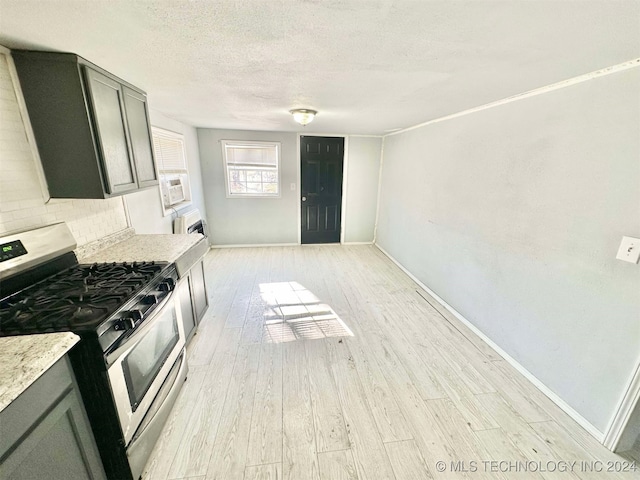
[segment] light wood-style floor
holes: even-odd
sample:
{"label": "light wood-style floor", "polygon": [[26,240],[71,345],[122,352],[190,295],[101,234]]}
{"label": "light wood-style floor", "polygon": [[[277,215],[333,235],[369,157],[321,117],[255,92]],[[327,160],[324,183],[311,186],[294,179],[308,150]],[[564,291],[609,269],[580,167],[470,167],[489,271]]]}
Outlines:
{"label": "light wood-style floor", "polygon": [[435,478],[496,479],[639,479],[640,473],[611,473],[629,460],[609,452],[427,294],[373,246],[334,246],[316,246],[222,249],[212,250],[205,260],[211,306],[188,348],[190,375],[145,471],[143,479],[237,480],[272,479],[303,480],[406,480]]}

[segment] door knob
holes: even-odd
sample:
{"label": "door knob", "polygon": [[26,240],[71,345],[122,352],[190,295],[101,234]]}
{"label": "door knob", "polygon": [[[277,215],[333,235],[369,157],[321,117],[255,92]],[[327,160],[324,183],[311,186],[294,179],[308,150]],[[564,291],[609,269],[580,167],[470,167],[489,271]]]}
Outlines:
{"label": "door knob", "polygon": [[302,200],[304,203],[307,199],[307,197],[305,196],[304,197],[303,195]]}

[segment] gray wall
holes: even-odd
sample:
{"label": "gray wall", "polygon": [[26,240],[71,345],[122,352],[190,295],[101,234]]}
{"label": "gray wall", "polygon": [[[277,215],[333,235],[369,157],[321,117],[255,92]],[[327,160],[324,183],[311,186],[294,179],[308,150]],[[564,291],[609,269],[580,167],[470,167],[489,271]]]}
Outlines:
{"label": "gray wall", "polygon": [[[212,245],[298,244],[298,216],[299,188],[298,179],[299,163],[297,133],[277,132],[197,129],[207,209]],[[220,140],[232,140],[277,141],[281,143],[281,180],[282,194],[280,198],[227,198]],[[348,137],[348,162],[345,211],[343,217],[345,232],[345,242],[369,242],[373,240],[379,169],[381,138],[373,137]],[[295,184],[295,189],[291,191],[291,184]]]}
{"label": "gray wall", "polygon": [[441,122],[385,138],[380,208],[377,241],[384,249],[507,352],[598,429],[605,431],[640,356],[640,267],[614,259],[622,236],[640,237],[640,69],[633,69]]}
{"label": "gray wall", "polygon": [[348,159],[346,171],[347,181],[345,211],[343,217],[345,232],[344,239],[345,243],[354,242],[372,242],[374,237],[375,218],[376,214],[381,147],[382,137],[367,137],[349,136],[348,141]]}
{"label": "gray wall", "polygon": [[[210,240],[213,245],[264,244],[298,243],[298,202],[296,133],[197,129],[207,210],[209,223]],[[277,198],[227,198],[220,140],[239,140],[276,141],[281,143],[281,196]],[[295,184],[295,191],[290,188],[291,183]]]}
{"label": "gray wall", "polygon": [[[161,195],[158,188],[151,188],[124,196],[132,225],[138,234],[162,234],[173,233],[172,221],[177,215],[173,212],[167,216],[163,216]],[[196,207],[200,210],[204,218],[206,218],[206,210],[204,198],[197,133],[195,128],[165,116],[159,112],[150,109],[150,118],[152,126],[183,134],[185,143],[192,198],[192,206],[185,207],[185,211]]]}

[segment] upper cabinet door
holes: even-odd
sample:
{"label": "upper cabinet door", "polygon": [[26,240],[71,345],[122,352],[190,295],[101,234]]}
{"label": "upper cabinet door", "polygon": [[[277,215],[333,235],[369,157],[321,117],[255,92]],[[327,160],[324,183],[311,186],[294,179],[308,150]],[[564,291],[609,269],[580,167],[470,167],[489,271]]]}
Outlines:
{"label": "upper cabinet door", "polygon": [[95,125],[95,135],[102,154],[105,182],[107,193],[113,194],[136,190],[138,187],[133,158],[127,140],[126,120],[122,87],[120,83],[108,77],[89,68],[85,67],[88,87]]}
{"label": "upper cabinet door", "polygon": [[146,96],[144,92],[75,54],[67,53],[11,50],[39,153],[51,198],[86,198],[103,199],[158,185]]}
{"label": "upper cabinet door", "polygon": [[123,85],[124,100],[130,140],[134,158],[139,186],[142,188],[158,184],[158,179],[154,159],[147,105],[146,96]]}

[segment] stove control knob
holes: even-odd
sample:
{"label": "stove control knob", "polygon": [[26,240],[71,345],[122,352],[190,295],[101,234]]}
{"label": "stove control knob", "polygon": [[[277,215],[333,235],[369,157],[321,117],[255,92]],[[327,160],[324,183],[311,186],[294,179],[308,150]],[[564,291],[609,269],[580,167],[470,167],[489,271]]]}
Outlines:
{"label": "stove control knob", "polygon": [[132,329],[135,327],[135,320],[131,317],[125,317],[115,322],[114,329],[118,331],[124,331]]}
{"label": "stove control knob", "polygon": [[150,294],[145,296],[144,296],[142,300],[142,303],[146,305],[153,305],[157,303],[158,303],[158,299],[156,295],[152,294]]}
{"label": "stove control knob", "polygon": [[116,322],[115,327],[116,330],[127,330],[135,328],[136,323],[143,319],[143,313],[139,310],[135,309],[129,311],[124,314],[123,318]]}
{"label": "stove control knob", "polygon": [[161,282],[158,286],[158,289],[163,292],[168,292],[172,291],[175,287],[175,283],[172,278],[167,278]]}

